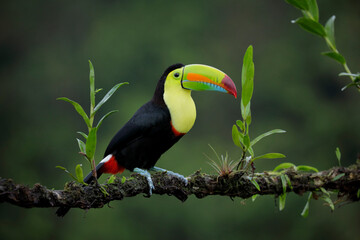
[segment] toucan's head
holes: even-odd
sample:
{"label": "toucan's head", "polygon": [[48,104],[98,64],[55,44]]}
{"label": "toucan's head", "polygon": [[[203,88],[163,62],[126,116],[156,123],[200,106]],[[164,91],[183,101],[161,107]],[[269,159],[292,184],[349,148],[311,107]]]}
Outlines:
{"label": "toucan's head", "polygon": [[179,64],[174,64],[165,70],[157,85],[152,101],[160,105],[166,106],[170,113],[174,135],[187,133],[192,127],[196,118],[196,108],[193,100],[191,96],[191,90],[200,91],[217,91],[232,94],[235,98],[237,95],[236,87],[231,78],[221,71],[215,68],[206,65],[196,64],[187,65]]}
{"label": "toucan's head", "polygon": [[237,93],[236,86],[229,76],[223,72],[213,67],[205,65],[199,64],[192,64],[188,65],[178,64],[174,64],[165,71],[159,84],[163,85],[167,85],[167,87],[175,89],[176,88],[181,92],[180,88],[185,91],[193,90],[198,91],[215,91],[227,93],[233,95],[236,99]]}

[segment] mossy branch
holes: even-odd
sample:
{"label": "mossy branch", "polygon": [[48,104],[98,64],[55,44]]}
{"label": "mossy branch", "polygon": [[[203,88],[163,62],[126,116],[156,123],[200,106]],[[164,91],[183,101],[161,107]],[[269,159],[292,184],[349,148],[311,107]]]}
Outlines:
{"label": "mossy branch", "polygon": [[[84,186],[73,182],[66,184],[64,190],[51,190],[40,184],[35,184],[32,188],[24,185],[14,183],[13,180],[0,178],[0,202],[3,203],[7,202],[19,206],[27,208],[59,207],[64,206],[83,209],[100,208],[112,201],[136,196],[140,194],[146,196],[149,190],[146,180],[140,175],[134,174],[133,178],[123,181],[117,177],[113,183],[102,185],[110,195],[104,195],[99,187],[95,185]],[[240,171],[232,173],[228,176],[218,176],[205,174],[198,171],[190,176],[189,184],[186,186],[176,178],[165,173],[159,173],[152,175],[153,180],[155,187],[154,194],[164,195],[162,194],[172,195],[184,202],[190,195],[194,195],[198,198],[203,198],[210,195],[215,195],[228,196],[232,198],[238,197],[246,199],[256,194],[265,195],[273,195],[276,197],[283,193],[283,187],[280,175],[269,172],[257,173],[249,177]],[[316,173],[309,173],[288,169],[285,173],[291,181],[292,188],[288,187],[286,191],[295,193],[301,195],[306,192],[315,192],[314,196],[321,193],[320,188],[337,192],[337,199],[334,203],[341,202],[352,202],[359,201],[360,177],[360,164],[347,167],[337,167]],[[254,185],[249,179],[255,179],[260,188],[260,192]]]}

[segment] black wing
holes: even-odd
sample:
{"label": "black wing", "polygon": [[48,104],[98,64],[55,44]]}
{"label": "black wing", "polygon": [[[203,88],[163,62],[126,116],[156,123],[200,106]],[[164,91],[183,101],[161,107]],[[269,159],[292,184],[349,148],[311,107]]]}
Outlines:
{"label": "black wing", "polygon": [[153,129],[163,125],[169,125],[171,120],[169,111],[167,109],[157,105],[150,101],[141,107],[133,116],[117,133],[113,138],[109,144],[105,152],[104,157],[110,154],[114,154],[119,151],[120,151],[135,142],[140,141],[150,133]]}

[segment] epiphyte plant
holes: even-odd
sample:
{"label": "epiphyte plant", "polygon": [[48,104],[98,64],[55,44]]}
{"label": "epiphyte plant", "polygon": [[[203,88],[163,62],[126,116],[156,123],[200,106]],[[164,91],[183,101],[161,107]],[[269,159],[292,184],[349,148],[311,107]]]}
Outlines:
{"label": "epiphyte plant", "polygon": [[[90,113],[91,114],[87,115],[82,106],[78,103],[65,97],[61,97],[56,99],[71,103],[77,112],[83,119],[86,125],[88,130],[88,135],[83,132],[77,132],[86,140],[84,141],[77,138],[77,142],[79,147],[80,153],[89,163],[94,176],[96,179],[95,162],[95,153],[97,141],[97,133],[99,128],[104,120],[109,116],[118,110],[114,110],[109,112],[103,116],[94,127],[94,123],[95,115],[98,111],[110,98],[119,88],[125,84],[129,84],[127,82],[119,83],[110,89],[98,104],[95,104],[95,96],[103,89],[95,89],[95,74],[93,65],[89,59],[90,74],[89,72],[90,90]],[[66,172],[73,178],[80,183],[85,184],[83,181],[83,172],[80,163],[76,167],[76,176],[75,178],[66,168],[59,166],[56,167],[62,169]]]}
{"label": "epiphyte plant", "polygon": [[241,106],[241,112],[242,120],[237,120],[232,129],[232,136],[234,144],[240,148],[242,152],[240,159],[237,166],[237,169],[245,170],[245,171],[249,170],[250,166],[254,167],[253,162],[258,159],[267,159],[284,158],[286,155],[279,153],[267,153],[262,155],[256,156],[254,151],[253,146],[261,140],[266,137],[276,133],[285,133],[285,131],[281,129],[274,129],[261,134],[252,140],[250,139],[249,128],[252,118],[250,105],[254,87],[254,71],[253,52],[253,48],[251,44],[247,49],[243,61],[241,81],[242,85]]}

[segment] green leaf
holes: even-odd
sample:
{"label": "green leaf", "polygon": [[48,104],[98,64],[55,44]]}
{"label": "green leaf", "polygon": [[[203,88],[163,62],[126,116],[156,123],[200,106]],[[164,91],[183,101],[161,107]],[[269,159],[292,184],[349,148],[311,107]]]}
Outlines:
{"label": "green leaf", "polygon": [[341,165],[341,153],[339,148],[337,147],[335,151],[336,156],[339,164],[340,167]]}
{"label": "green leaf", "polygon": [[86,151],[86,147],[85,143],[81,140],[77,138],[76,140],[77,140],[80,152],[85,153]]}
{"label": "green leaf", "polygon": [[91,109],[93,109],[95,105],[95,77],[94,68],[92,63],[89,59],[89,66],[90,70],[89,74],[90,88],[90,95]]}
{"label": "green leaf", "polygon": [[296,167],[295,164],[291,163],[283,163],[279,164],[279,165],[275,167],[273,171],[276,172],[281,170],[286,169],[293,167]]}
{"label": "green leaf", "polygon": [[311,171],[318,172],[318,169],[314,167],[305,165],[300,165],[296,167],[297,171],[304,171],[306,172]]}
{"label": "green leaf", "polygon": [[77,178],[72,174],[65,168],[61,166],[56,166],[56,168],[58,168],[64,171],[71,177],[76,181],[77,181]]}
{"label": "green leaf", "polygon": [[[209,144],[208,144],[211,149],[219,161],[220,161],[220,158],[218,154],[214,148]],[[209,159],[211,160],[210,157]]]}
{"label": "green leaf", "polygon": [[126,177],[124,175],[121,180],[121,183],[124,184],[126,180]]}
{"label": "green leaf", "polygon": [[97,133],[97,128],[92,128],[89,133],[88,138],[86,142],[86,154],[89,160],[92,160],[95,154],[96,145]]}
{"label": "green leaf", "polygon": [[330,47],[330,49],[336,48],[335,39],[334,26],[334,22],[336,17],[335,16],[331,16],[327,22],[326,21],[325,28],[326,36],[327,36],[332,46],[328,46]]}
{"label": "green leaf", "polygon": [[252,197],[252,202],[254,202],[257,198],[259,195],[260,194],[254,194]]}
{"label": "green leaf", "polygon": [[260,194],[254,194],[252,197],[252,202],[254,202],[259,195]]}
{"label": "green leaf", "polygon": [[100,185],[100,191],[103,193],[104,197],[109,196],[109,194],[104,187]]}
{"label": "green leaf", "polygon": [[111,175],[108,180],[107,183],[107,184],[111,184],[114,183],[115,179],[116,179],[116,175]]}
{"label": "green leaf", "polygon": [[302,217],[306,218],[308,216],[309,212],[309,207],[310,201],[312,197],[313,193],[311,192],[308,197],[307,201],[301,214]]}
{"label": "green leaf", "polygon": [[359,79],[360,77],[360,73],[352,74],[354,73],[351,73],[343,72],[338,75],[340,76],[348,76],[353,77]]}
{"label": "green leaf", "polygon": [[249,103],[252,97],[253,91],[254,70],[253,55],[253,48],[251,44],[247,49],[244,56],[242,70],[242,93],[241,100],[243,104],[245,108]]}
{"label": "green leaf", "polygon": [[342,173],[338,175],[333,178],[332,181],[336,181],[343,177],[345,174],[346,173]]}
{"label": "green leaf", "polygon": [[256,144],[259,141],[264,138],[273,134],[279,133],[283,133],[287,132],[281,129],[274,129],[260,135],[253,140],[250,145],[252,146]]}
{"label": "green leaf", "polygon": [[286,198],[286,193],[282,193],[284,194],[279,195],[279,210],[281,211],[285,208]]}
{"label": "green leaf", "polygon": [[254,152],[252,147],[251,146],[247,149],[251,156],[252,157],[254,157]]}
{"label": "green leaf", "polygon": [[90,127],[90,123],[89,119],[87,115],[81,106],[81,105],[76,102],[65,97],[61,97],[56,99],[59,100],[65,101],[71,103],[80,116],[82,116],[82,117],[84,120],[87,126]]}
{"label": "green leaf", "polygon": [[83,181],[84,177],[83,174],[82,165],[80,164],[78,164],[75,169],[76,173],[77,180],[78,182],[83,184],[86,185],[88,185]]}
{"label": "green leaf", "polygon": [[308,6],[309,6],[309,10],[308,10],[314,19],[312,19],[318,22],[319,20],[319,11],[318,7],[317,2],[316,0],[307,0]]}
{"label": "green leaf", "polygon": [[360,189],[358,189],[357,193],[357,197],[359,200],[360,196]]}
{"label": "green leaf", "polygon": [[290,178],[288,177],[289,176],[284,174],[283,176],[284,176],[287,182],[287,184],[291,190],[293,189]]}
{"label": "green leaf", "polygon": [[81,135],[86,139],[89,137],[84,133],[79,131],[77,133]]}
{"label": "green leaf", "polygon": [[343,91],[352,86],[357,86],[358,84],[354,82],[352,82],[348,84],[341,88],[341,91]]}
{"label": "green leaf", "polygon": [[101,125],[103,121],[104,120],[109,116],[114,113],[118,111],[116,110],[112,110],[114,111],[111,111],[104,115],[99,121],[96,127],[98,129]]}
{"label": "green leaf", "polygon": [[248,149],[250,146],[250,139],[248,134],[246,134],[243,139],[244,141],[245,148]]}
{"label": "green leaf", "polygon": [[352,86],[356,86],[358,89],[360,86],[360,73],[352,74],[354,73],[352,73],[343,72],[338,75],[340,76],[346,76],[350,77],[353,82],[350,83],[345,86],[340,90],[343,91],[349,87]]}
{"label": "green leaf", "polygon": [[236,124],[240,129],[242,131],[244,131],[244,125],[242,121],[240,120],[238,120],[237,119]]}
{"label": "green leaf", "polygon": [[334,204],[331,199],[332,198],[326,197],[321,197],[321,199],[322,199],[328,204],[332,211],[334,211]]}
{"label": "green leaf", "polygon": [[268,154],[264,154],[256,157],[251,160],[253,161],[259,159],[270,159],[283,158],[287,157],[283,154],[279,153],[266,153]]}
{"label": "green leaf", "polygon": [[332,211],[334,211],[334,204],[330,197],[330,193],[325,189],[321,187],[320,190],[324,193],[322,197],[320,198],[322,199],[328,204]]}
{"label": "green leaf", "polygon": [[246,118],[246,122],[248,128],[251,123],[252,117],[251,116],[250,105],[250,101],[249,104],[246,106],[249,108],[249,112]]}
{"label": "green leaf", "polygon": [[297,8],[301,10],[309,10],[309,8],[307,0],[286,0],[286,2]]}
{"label": "green leaf", "polygon": [[241,102],[241,112],[243,120],[247,122],[248,118],[251,114],[250,107],[251,104],[249,103],[246,107],[244,106],[242,100]]}
{"label": "green leaf", "polygon": [[280,177],[282,183],[283,193],[284,195],[286,192],[287,186],[287,182],[286,178],[284,174],[281,174]]}
{"label": "green leaf", "polygon": [[237,127],[235,126],[237,125],[233,125],[232,132],[232,136],[234,144],[239,147],[242,148],[242,144],[241,143],[243,142],[243,138],[241,136]]}
{"label": "green leaf", "polygon": [[60,166],[56,166],[56,168],[63,170],[68,173],[69,173],[67,169],[64,167]]}
{"label": "green leaf", "polygon": [[260,186],[259,185],[254,178],[251,178],[250,181],[256,188],[259,192],[260,190]]}
{"label": "green leaf", "polygon": [[320,189],[323,193],[324,194],[329,197],[330,197],[330,193],[325,189],[326,188],[320,187]]}
{"label": "green leaf", "polygon": [[309,32],[322,37],[326,36],[325,30],[323,26],[319,23],[315,21],[308,18],[302,17],[292,21],[292,23],[296,23],[302,27],[304,29]]}
{"label": "green leaf", "polygon": [[340,54],[335,52],[330,51],[328,52],[322,52],[321,54],[325,56],[329,57],[335,60],[341,64],[345,64],[346,62],[345,58]]}
{"label": "green leaf", "polygon": [[94,109],[93,115],[100,109],[103,104],[107,102],[112,95],[123,85],[126,84],[128,84],[128,82],[123,82],[125,83],[120,83],[114,86],[103,98],[97,105]]}

